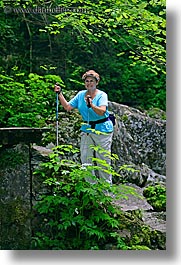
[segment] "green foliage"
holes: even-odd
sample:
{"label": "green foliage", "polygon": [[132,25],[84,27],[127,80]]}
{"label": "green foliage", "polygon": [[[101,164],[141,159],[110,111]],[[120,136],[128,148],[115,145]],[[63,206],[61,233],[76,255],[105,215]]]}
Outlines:
{"label": "green foliage", "polygon": [[[166,53],[165,43],[166,41],[166,5],[165,1],[148,1],[140,0],[125,2],[124,0],[86,1],[55,0],[53,3],[41,1],[35,2],[29,1],[22,4],[21,1],[15,1],[11,4],[17,8],[40,7],[53,8],[55,7],[70,8],[70,10],[54,13],[14,13],[6,14],[2,11],[0,14],[1,21],[0,30],[2,56],[0,59],[0,71],[6,75],[12,76],[14,73],[14,67],[18,67],[19,71],[17,74],[26,76],[33,72],[39,75],[55,74],[61,76],[67,87],[67,90],[79,90],[83,88],[81,80],[81,76],[85,70],[93,68],[99,72],[101,76],[100,88],[108,93],[109,100],[145,109],[152,107],[160,108],[165,111],[166,107],[165,71]],[[29,124],[32,117],[22,117],[22,123],[27,119]],[[4,1],[0,1],[2,7]],[[75,7],[80,11],[73,10]],[[12,123],[17,121],[13,119]]]}
{"label": "green foliage", "polygon": [[146,246],[141,246],[143,245],[139,246],[141,245],[135,245],[137,246],[132,246],[132,248],[130,249],[135,250],[152,250],[150,248]]}
{"label": "green foliage", "polygon": [[55,94],[53,91],[53,87],[56,81],[64,85],[60,77],[52,75],[38,76],[40,75],[31,73],[28,78],[21,82],[15,81],[15,77],[9,77],[5,75],[0,74],[0,90],[1,94],[0,101],[0,121],[1,127],[15,126],[19,126],[42,127],[46,125],[51,118],[51,114],[55,111]]}
{"label": "green foliage", "polygon": [[[106,165],[102,160],[103,166],[91,166],[83,167],[78,163],[65,157],[73,155],[78,151],[70,145],[63,145],[57,147],[50,156],[50,160],[42,164],[41,168],[36,170],[35,177],[42,177],[42,187],[47,190],[47,194],[41,196],[41,200],[37,202],[34,208],[41,219],[35,230],[36,234],[32,243],[32,248],[39,249],[72,249],[76,250],[80,249],[84,250],[87,249],[105,249],[106,243],[111,243],[118,249],[127,249],[124,239],[119,236],[118,230],[120,225],[118,217],[120,210],[112,203],[113,199],[117,197],[120,190],[115,185],[111,186],[107,182],[92,175],[92,170],[104,170]],[[108,165],[105,172],[114,173]],[[118,195],[125,198],[125,194]],[[93,181],[92,185],[87,179]]]}
{"label": "green foliage", "polygon": [[154,210],[159,211],[166,211],[166,187],[159,184],[155,184],[157,185],[151,185],[145,188],[143,192],[143,194],[147,199],[148,202],[153,206]]}

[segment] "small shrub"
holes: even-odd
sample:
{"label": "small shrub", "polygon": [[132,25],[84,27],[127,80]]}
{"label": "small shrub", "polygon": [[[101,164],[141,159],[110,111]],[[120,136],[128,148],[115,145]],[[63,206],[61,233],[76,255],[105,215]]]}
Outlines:
{"label": "small shrub", "polygon": [[[50,156],[50,160],[42,165],[41,169],[36,169],[35,176],[42,178],[42,188],[47,193],[41,196],[41,200],[36,203],[34,209],[38,217],[39,221],[34,231],[35,235],[32,242],[32,248],[37,249],[85,250],[92,249],[92,250],[105,249],[106,244],[112,244],[118,249],[128,249],[124,241],[118,233],[119,221],[117,217],[120,211],[112,202],[114,196],[118,196],[118,188],[114,185],[110,186],[107,182],[92,175],[92,170],[104,170],[99,166],[89,166],[82,168],[81,164],[74,162],[70,159],[64,158],[79,152],[70,145],[63,145],[57,147]],[[108,165],[105,170],[105,161],[103,161],[105,171],[114,174],[113,170]],[[94,184],[84,180],[87,178],[91,178]]]}
{"label": "small shrub", "polygon": [[166,209],[166,187],[163,186],[159,184],[155,184],[157,185],[151,185],[145,188],[143,192],[143,194],[147,199],[147,201],[151,204],[155,211],[165,211]]}

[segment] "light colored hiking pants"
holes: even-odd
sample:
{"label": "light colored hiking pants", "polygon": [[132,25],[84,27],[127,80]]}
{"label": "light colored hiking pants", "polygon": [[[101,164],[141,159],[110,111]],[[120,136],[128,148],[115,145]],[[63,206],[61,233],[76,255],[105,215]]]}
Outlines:
{"label": "light colored hiking pants", "polygon": [[[95,157],[105,161],[110,165],[111,161],[112,160],[108,157],[103,153],[95,152],[92,148],[91,150],[90,145],[97,146],[99,145],[100,146],[111,154],[111,148],[113,133],[111,133],[104,135],[100,135],[91,133],[87,133],[81,132],[81,141],[80,145],[81,157],[81,163],[86,165],[87,164],[92,164],[92,157]],[[104,178],[108,183],[112,184],[112,175],[109,174],[101,170],[98,173],[98,174],[100,178]]]}

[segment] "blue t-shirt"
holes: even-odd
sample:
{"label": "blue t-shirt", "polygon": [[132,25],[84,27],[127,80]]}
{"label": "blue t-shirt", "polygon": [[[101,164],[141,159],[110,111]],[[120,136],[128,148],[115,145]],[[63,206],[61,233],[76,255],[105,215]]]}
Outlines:
{"label": "blue t-shirt", "polygon": [[[101,116],[95,113],[92,108],[88,108],[86,102],[85,97],[87,90],[83,90],[83,91],[78,92],[76,96],[69,101],[69,103],[73,108],[77,108],[79,111],[83,119],[83,121],[87,124],[83,124],[81,127],[81,131],[89,133],[91,133],[91,125],[88,124],[89,121],[96,121],[102,119],[103,119],[109,116],[108,107],[108,100],[107,95],[105,92],[98,90],[98,92],[92,101],[92,103],[96,106],[106,106],[106,111],[103,116]],[[108,133],[112,132],[113,130],[113,125],[110,119],[108,121],[98,124],[96,124],[95,129],[97,131]]]}

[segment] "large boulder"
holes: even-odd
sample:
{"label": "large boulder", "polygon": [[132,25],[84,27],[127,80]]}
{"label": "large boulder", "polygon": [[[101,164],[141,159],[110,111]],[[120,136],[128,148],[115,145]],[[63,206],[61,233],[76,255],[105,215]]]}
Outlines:
{"label": "large boulder", "polygon": [[135,183],[139,186],[143,186],[152,182],[165,182],[166,168],[166,121],[160,118],[160,116],[152,118],[149,115],[138,110],[130,107],[113,102],[109,102],[109,110],[115,114],[117,123],[114,130],[113,143],[112,148],[112,152],[117,154],[119,158],[116,167],[118,168],[124,165],[129,165],[138,171],[133,172],[129,171],[122,170],[121,172],[124,178],[126,178],[130,181]]}
{"label": "large boulder", "polygon": [[[124,105],[113,102],[109,102],[108,106],[110,111],[116,115],[116,126],[114,127],[114,131],[112,149],[112,153],[117,154],[119,159],[115,164],[115,170],[119,172],[124,180],[128,180],[130,182],[142,187],[155,182],[166,182],[166,127],[165,112],[158,110],[152,111],[152,116],[147,112],[143,112],[137,109]],[[59,114],[59,144],[71,144],[74,146],[79,148],[80,144],[80,128],[82,120],[80,115],[77,110],[70,112],[65,112],[61,107]],[[55,135],[55,126],[49,134],[48,139],[54,143],[56,142]],[[124,164],[136,170],[134,172],[130,170],[125,170]],[[115,182],[119,182],[119,180],[115,178]],[[76,158],[80,161],[80,157]]]}

